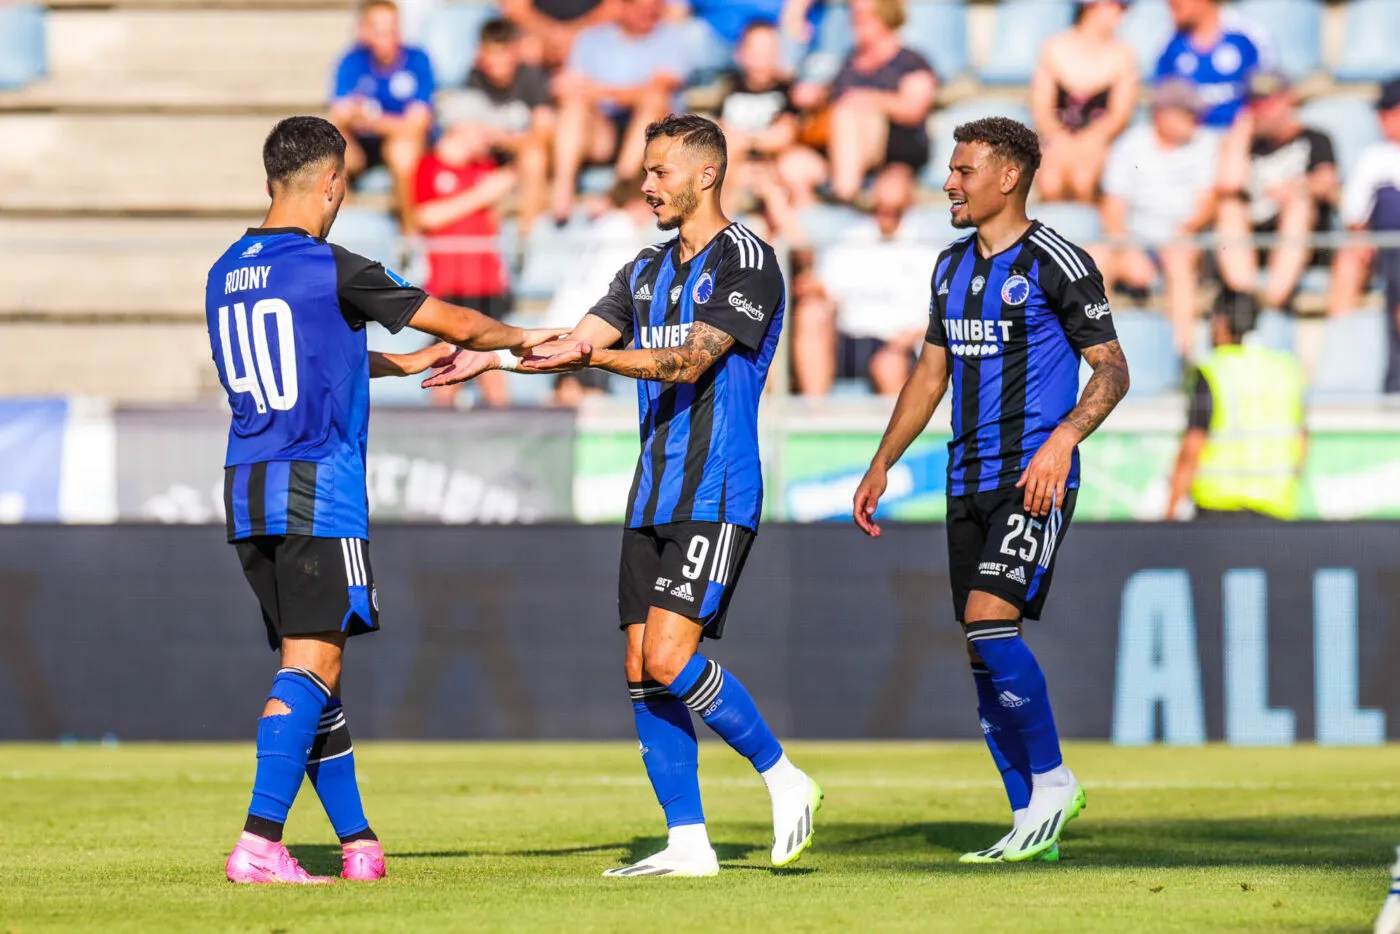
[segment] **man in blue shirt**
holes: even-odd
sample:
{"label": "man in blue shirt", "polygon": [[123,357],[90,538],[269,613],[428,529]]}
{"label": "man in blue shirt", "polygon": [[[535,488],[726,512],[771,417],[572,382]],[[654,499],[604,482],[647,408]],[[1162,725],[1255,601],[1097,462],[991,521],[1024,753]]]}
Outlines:
{"label": "man in blue shirt", "polygon": [[1222,131],[1230,127],[1247,99],[1249,78],[1258,69],[1269,66],[1271,54],[1267,42],[1257,29],[1221,9],[1218,0],[1168,0],[1177,31],[1167,44],[1157,63],[1155,77],[1158,82],[1171,78],[1182,78],[1196,85],[1204,106],[1202,122],[1205,127]]}
{"label": "man in blue shirt", "polygon": [[345,140],[337,128],[319,117],[291,117],[277,124],[264,144],[263,158],[272,205],[262,225],[248,230],[212,265],[207,282],[206,313],[213,358],[231,410],[224,495],[228,534],[259,603],[269,642],[282,658],[258,728],[256,778],[244,831],[225,866],[230,882],[315,884],[332,880],[307,875],[281,844],[283,825],[304,776],[309,777],[343,846],[343,878],[376,879],[384,875],[384,854],[361,806],[348,727],[339,697],[342,650],[348,637],[378,630],[378,604],[368,546],[368,507],[365,480],[369,377],[416,373],[451,360],[454,352],[444,343],[404,356],[368,352],[364,325],[375,320],[394,333],[407,325],[462,347],[522,352],[562,332],[525,331],[432,298],[375,263],[325,241],[345,195]]}
{"label": "man in blue shirt", "polygon": [[412,177],[418,161],[424,151],[432,123],[432,101],[435,88],[431,65],[425,51],[402,44],[398,9],[393,0],[366,0],[361,7],[356,44],[343,55],[336,69],[329,117],[347,139],[346,166],[351,179],[378,165],[386,165],[392,175],[400,205],[411,205]]}

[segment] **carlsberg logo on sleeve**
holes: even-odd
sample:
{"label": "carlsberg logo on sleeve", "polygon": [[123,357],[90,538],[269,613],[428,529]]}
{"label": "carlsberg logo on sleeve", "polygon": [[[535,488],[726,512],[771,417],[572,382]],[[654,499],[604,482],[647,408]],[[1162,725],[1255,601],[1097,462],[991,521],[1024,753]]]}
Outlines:
{"label": "carlsberg logo on sleeve", "polygon": [[1088,305],[1085,309],[1086,316],[1092,320],[1097,320],[1110,314],[1110,306],[1108,302],[1104,302]]}
{"label": "carlsberg logo on sleeve", "polygon": [[762,321],[764,316],[764,308],[748,300],[742,293],[736,291],[730,293],[728,297],[728,303],[733,307],[754,321]]}

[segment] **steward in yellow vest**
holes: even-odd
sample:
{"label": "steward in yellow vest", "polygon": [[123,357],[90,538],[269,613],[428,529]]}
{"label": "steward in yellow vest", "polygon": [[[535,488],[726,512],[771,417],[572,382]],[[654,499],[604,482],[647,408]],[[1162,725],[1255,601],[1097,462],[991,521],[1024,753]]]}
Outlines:
{"label": "steward in yellow vest", "polygon": [[1307,446],[1303,399],[1306,386],[1300,368],[1292,355],[1241,343],[1258,317],[1258,305],[1251,296],[1223,291],[1212,312],[1213,351],[1200,365],[1192,397],[1189,417],[1172,480],[1167,517],[1175,519],[1179,503],[1188,491],[1200,519],[1226,515],[1253,515],[1292,520],[1297,514],[1297,492]]}

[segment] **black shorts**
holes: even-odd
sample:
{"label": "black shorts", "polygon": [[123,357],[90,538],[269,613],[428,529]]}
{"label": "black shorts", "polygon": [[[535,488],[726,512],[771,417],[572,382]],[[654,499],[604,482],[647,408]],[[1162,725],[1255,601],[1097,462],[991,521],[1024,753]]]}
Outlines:
{"label": "black shorts", "polygon": [[1020,608],[1024,619],[1039,619],[1050,588],[1056,557],[1073,515],[1078,490],[1068,490],[1061,506],[1044,519],[1029,516],[1024,509],[1024,490],[1012,489],[949,497],[946,524],[949,553],[949,573],[955,612],[958,622],[967,622],[964,613],[969,595],[974,590],[990,593]]}
{"label": "black shorts", "polygon": [[514,300],[512,295],[508,293],[503,295],[480,296],[462,295],[443,296],[442,300],[449,303],[469,307],[496,321],[500,321],[510,314],[513,309]]}
{"label": "black shorts", "polygon": [[322,538],[302,535],[251,536],[234,542],[246,577],[260,603],[269,643],[274,650],[279,649],[282,637],[340,632],[352,637],[379,629],[377,598],[366,540]]}
{"label": "black shorts", "polygon": [[[838,332],[836,377],[842,379],[856,379],[869,380],[871,360],[888,343],[880,338],[868,337],[856,337]],[[911,365],[917,362],[917,355],[911,350],[909,357]]]}
{"label": "black shorts", "polygon": [[928,140],[917,128],[906,127],[891,123],[888,130],[885,158],[886,164],[904,164],[917,173],[921,171],[931,158]]}
{"label": "black shorts", "polygon": [[378,136],[356,136],[356,141],[364,153],[365,157],[364,171],[368,171],[376,168],[385,165],[383,153],[383,138]]}
{"label": "black shorts", "polygon": [[619,611],[621,628],[645,623],[650,607],[657,607],[697,620],[704,629],[703,638],[721,639],[728,608],[756,533],[744,526],[708,521],[685,521],[624,530],[619,575]]}

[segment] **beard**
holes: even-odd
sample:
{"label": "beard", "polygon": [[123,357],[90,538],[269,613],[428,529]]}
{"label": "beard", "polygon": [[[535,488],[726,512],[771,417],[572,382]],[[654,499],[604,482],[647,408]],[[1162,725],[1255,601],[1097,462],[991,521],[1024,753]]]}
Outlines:
{"label": "beard", "polygon": [[697,210],[699,200],[695,185],[693,181],[687,184],[672,200],[671,205],[674,213],[670,218],[658,220],[658,228],[665,231],[674,230],[683,224]]}

